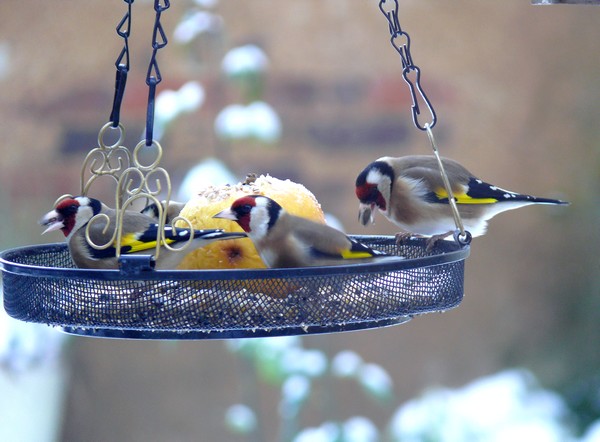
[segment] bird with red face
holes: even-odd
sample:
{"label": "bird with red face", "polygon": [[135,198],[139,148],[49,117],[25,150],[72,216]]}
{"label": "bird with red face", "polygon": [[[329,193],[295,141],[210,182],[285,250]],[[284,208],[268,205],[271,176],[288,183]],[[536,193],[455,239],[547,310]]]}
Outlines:
{"label": "bird with red face", "polygon": [[213,217],[233,220],[244,230],[252,241],[266,266],[273,268],[280,268],[337,265],[342,265],[354,262],[360,262],[391,257],[385,253],[375,250],[349,237],[335,228],[301,217],[290,214],[271,198],[258,195],[249,195],[238,199],[232,203],[231,207],[218,213]]}
{"label": "bird with red face", "polygon": [[[62,198],[53,210],[49,212],[40,220],[40,224],[46,227],[44,233],[57,230],[61,230],[66,238],[70,254],[77,267],[95,269],[119,269],[116,246],[112,238],[117,222],[116,212],[98,200],[85,196]],[[246,237],[243,232],[227,232],[217,229],[193,230],[165,225],[163,229],[164,239],[161,239],[161,247],[154,265],[156,269],[174,269],[188,252],[218,240]],[[137,254],[153,254],[156,247],[160,227],[153,218],[132,210],[122,212],[122,231],[120,246],[120,255]],[[177,244],[182,245],[192,237],[190,246],[180,250],[167,249],[164,244]],[[91,242],[98,246],[109,245],[101,248],[95,247],[86,238],[86,230]],[[90,222],[97,215],[96,219]]]}
{"label": "bird with red face", "polygon": [[[359,207],[359,220],[361,224],[366,225],[373,222],[373,212],[377,209],[391,222],[410,234],[445,237],[456,229],[448,198],[448,194],[444,185],[437,160],[434,156],[420,155],[399,157],[383,157],[370,164],[358,175],[355,185],[355,193],[360,202]],[[442,161],[461,217],[465,228],[473,237],[483,235],[486,231],[488,220],[501,212],[535,204],[564,205],[568,202],[512,192],[482,181],[456,161],[444,158]]]}

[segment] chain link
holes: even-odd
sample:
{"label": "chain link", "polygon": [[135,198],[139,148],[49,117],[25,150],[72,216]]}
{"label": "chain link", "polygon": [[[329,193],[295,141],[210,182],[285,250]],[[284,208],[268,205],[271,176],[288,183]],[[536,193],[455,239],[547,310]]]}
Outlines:
{"label": "chain link", "polygon": [[128,40],[131,32],[131,9],[134,0],[124,0],[127,5],[127,11],[116,27],[116,32],[124,41],[124,45],[115,63],[116,68],[115,93],[113,101],[113,105],[109,119],[113,128],[119,127],[120,119],[120,113],[121,105],[124,94],[130,64],[129,49],[129,44]]}
{"label": "chain link", "polygon": [[149,89],[146,124],[146,146],[151,146],[153,142],[154,111],[155,105],[156,86],[162,81],[162,78],[157,60],[158,51],[166,46],[168,42],[165,32],[160,21],[162,13],[170,7],[170,0],[165,0],[161,6],[161,0],[154,0],[154,8],[156,13],[152,39],[152,46],[153,50],[146,77],[146,83]]}
{"label": "chain link", "polygon": [[[439,167],[441,177],[448,196],[448,200],[457,229],[454,236],[456,241],[462,245],[469,245],[471,238],[471,234],[465,230],[449,180],[432,131],[437,121],[436,113],[421,85],[421,70],[414,64],[410,48],[410,36],[402,30],[398,17],[398,0],[380,0],[379,7],[388,22],[391,37],[390,42],[401,58],[403,69],[402,75],[409,87],[413,103],[412,108],[412,115],[415,126],[419,129],[426,132]],[[420,103],[425,105],[428,109],[430,118],[428,122],[420,123],[421,110]]]}
{"label": "chain link", "polygon": [[[398,17],[398,0],[380,0],[379,7],[381,11],[388,21],[389,29],[391,37],[390,42],[401,58],[403,69],[403,77],[409,88],[413,103],[412,106],[412,115],[415,126],[419,129],[425,131],[434,127],[437,121],[437,117],[434,109],[421,85],[421,73],[419,67],[414,64],[410,50],[410,36],[405,32],[401,28]],[[421,112],[421,108],[420,104],[424,104],[428,109],[430,118],[428,122],[420,123]]]}

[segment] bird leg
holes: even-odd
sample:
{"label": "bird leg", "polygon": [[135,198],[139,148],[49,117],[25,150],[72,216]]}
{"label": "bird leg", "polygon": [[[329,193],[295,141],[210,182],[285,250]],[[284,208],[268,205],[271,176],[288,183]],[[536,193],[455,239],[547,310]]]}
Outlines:
{"label": "bird leg", "polygon": [[416,238],[426,238],[426,236],[420,234],[407,232],[397,232],[395,236],[396,244],[399,246],[403,245],[408,241],[411,239]]}
{"label": "bird leg", "polygon": [[426,251],[429,252],[434,248],[438,241],[439,241],[443,240],[454,233],[452,230],[445,233],[434,235],[428,238],[427,243]]}
{"label": "bird leg", "polygon": [[454,233],[454,231],[449,231],[444,233],[430,236],[428,236],[416,233],[404,232],[400,232],[395,235],[396,244],[399,246],[403,245],[409,240],[413,238],[427,238],[426,245],[426,251],[429,252],[434,248],[438,241],[443,240]]}

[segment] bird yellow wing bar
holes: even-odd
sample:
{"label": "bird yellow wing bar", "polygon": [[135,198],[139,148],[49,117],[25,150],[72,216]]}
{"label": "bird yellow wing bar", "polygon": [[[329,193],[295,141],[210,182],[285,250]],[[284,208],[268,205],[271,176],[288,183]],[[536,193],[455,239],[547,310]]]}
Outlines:
{"label": "bird yellow wing bar", "polygon": [[[121,242],[121,253],[134,253],[155,248],[156,248],[157,243],[156,239],[148,241],[149,240],[141,239],[138,234],[130,234],[123,236]],[[164,243],[168,244],[172,244],[175,240],[167,238]]]}
{"label": "bird yellow wing bar", "polygon": [[352,250],[349,249],[341,251],[340,255],[345,259],[361,259],[370,258],[374,256],[373,253],[371,253],[366,251],[356,250]]}
{"label": "bird yellow wing bar", "polygon": [[[455,192],[454,194],[457,204],[493,204],[499,201],[497,198],[489,197],[475,197],[471,196],[466,193],[459,193]],[[448,194],[445,189],[441,188],[435,191],[435,195],[438,200],[448,200]]]}

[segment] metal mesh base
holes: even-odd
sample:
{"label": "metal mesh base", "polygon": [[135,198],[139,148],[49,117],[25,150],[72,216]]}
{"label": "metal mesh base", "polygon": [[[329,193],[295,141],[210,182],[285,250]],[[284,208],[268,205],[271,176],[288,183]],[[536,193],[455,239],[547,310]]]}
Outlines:
{"label": "metal mesh base", "polygon": [[200,339],[254,337],[346,331],[392,325],[407,321],[413,315],[446,310],[459,304],[463,297],[464,259],[469,255],[469,246],[461,247],[454,242],[440,241],[432,251],[426,251],[424,240],[412,240],[401,246],[396,246],[394,236],[355,236],[360,242],[408,259],[392,258],[382,263],[353,264],[345,266],[287,269],[164,271],[142,271],[129,274],[121,271],[75,269],[65,244],[38,245],[9,250],[0,254],[0,264],[3,273],[4,305],[8,314],[17,319],[60,327],[70,333],[93,336],[152,339]]}

